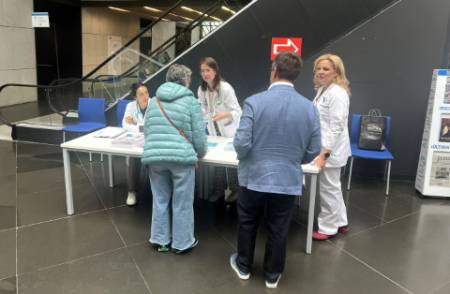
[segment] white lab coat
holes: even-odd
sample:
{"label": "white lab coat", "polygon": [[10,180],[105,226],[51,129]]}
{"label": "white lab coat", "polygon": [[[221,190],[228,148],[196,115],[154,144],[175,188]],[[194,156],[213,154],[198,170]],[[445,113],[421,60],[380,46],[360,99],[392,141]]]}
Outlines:
{"label": "white lab coat", "polygon": [[239,125],[242,110],[239,104],[234,90],[230,84],[222,80],[217,90],[212,92],[206,91],[202,91],[201,87],[198,88],[198,95],[206,125],[209,135],[216,136],[217,134],[211,118],[215,114],[221,112],[230,112],[232,116],[230,119],[225,119],[217,122],[218,128],[222,136],[230,138],[234,136]]}
{"label": "white lab coat", "polygon": [[317,106],[320,116],[322,147],[331,150],[331,155],[327,160],[326,167],[342,167],[346,165],[348,158],[351,154],[350,142],[348,128],[349,102],[349,97],[346,91],[336,84],[332,84],[322,93],[322,88],[319,89],[313,103]]}
{"label": "white lab coat", "polygon": [[349,100],[348,93],[342,88],[335,84],[331,84],[324,92],[322,87],[318,91],[313,103],[317,106],[320,116],[322,147],[331,151],[331,156],[327,159],[325,167],[322,171],[319,179],[320,203],[320,212],[318,216],[318,224],[319,232],[328,235],[335,235],[340,227],[348,225],[346,206],[342,194],[340,178],[341,167],[346,165],[349,156],[351,156],[351,152],[348,128]]}
{"label": "white lab coat", "polygon": [[[122,127],[128,131],[133,132],[139,132],[139,127],[144,125],[144,120],[145,114],[142,113],[139,108],[138,103],[137,101],[133,101],[129,103],[128,103],[126,107],[125,113],[122,122]],[[129,116],[131,116],[136,123],[136,125],[127,123],[125,118]]]}

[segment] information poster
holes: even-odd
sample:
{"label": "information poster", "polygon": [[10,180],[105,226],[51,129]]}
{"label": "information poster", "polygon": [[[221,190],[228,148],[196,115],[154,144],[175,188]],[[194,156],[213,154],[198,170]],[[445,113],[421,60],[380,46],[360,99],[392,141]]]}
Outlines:
{"label": "information poster", "polygon": [[446,197],[450,197],[450,70],[444,69],[434,70],[427,111],[422,141],[421,150],[417,172],[415,186],[417,190],[426,196]]}
{"label": "information poster", "polygon": [[32,27],[35,28],[48,28],[50,27],[49,16],[48,12],[32,12]]}

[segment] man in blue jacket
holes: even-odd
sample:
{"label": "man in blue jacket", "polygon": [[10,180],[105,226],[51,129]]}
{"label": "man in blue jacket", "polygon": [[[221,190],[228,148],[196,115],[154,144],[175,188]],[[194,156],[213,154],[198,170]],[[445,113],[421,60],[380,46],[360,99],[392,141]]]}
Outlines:
{"label": "man in blue jacket", "polygon": [[284,268],[285,261],[287,237],[295,198],[302,194],[302,172],[300,164],[310,162],[319,154],[321,149],[320,126],[319,115],[314,105],[294,89],[293,83],[300,73],[301,65],[301,59],[293,53],[280,53],[272,64],[271,75],[271,85],[267,91],[254,95],[246,99],[241,117],[240,124],[234,139],[234,144],[239,160],[238,173],[239,183],[242,189],[238,202],[239,225],[238,230],[238,252],[230,256],[230,265],[241,279],[249,279],[253,261],[256,235],[260,219],[265,213],[268,233],[264,262],[264,271],[267,288],[276,288]]}

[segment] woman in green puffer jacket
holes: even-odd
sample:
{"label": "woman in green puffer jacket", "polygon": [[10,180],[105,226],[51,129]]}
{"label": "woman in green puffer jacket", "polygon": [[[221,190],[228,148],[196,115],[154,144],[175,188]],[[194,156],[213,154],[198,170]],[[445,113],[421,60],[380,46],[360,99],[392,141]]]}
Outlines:
{"label": "woman in green puffer jacket", "polygon": [[191,80],[191,70],[183,65],[173,64],[168,70],[166,77],[166,82],[157,89],[156,97],[150,101],[145,118],[144,128],[145,140],[142,163],[148,165],[153,199],[153,207],[150,242],[160,251],[168,251],[170,246],[175,253],[182,253],[188,251],[197,245],[198,241],[194,236],[194,215],[193,208],[195,177],[195,166],[199,158],[203,157],[207,150],[207,141],[200,104],[188,88]]}

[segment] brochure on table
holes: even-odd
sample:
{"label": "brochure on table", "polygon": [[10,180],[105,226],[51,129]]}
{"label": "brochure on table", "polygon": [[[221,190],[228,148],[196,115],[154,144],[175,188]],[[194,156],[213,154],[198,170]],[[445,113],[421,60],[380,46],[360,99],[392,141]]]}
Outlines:
{"label": "brochure on table", "polygon": [[423,135],[420,155],[415,184],[416,189],[425,196],[450,197],[450,70],[446,69],[434,70],[427,111]]}

